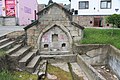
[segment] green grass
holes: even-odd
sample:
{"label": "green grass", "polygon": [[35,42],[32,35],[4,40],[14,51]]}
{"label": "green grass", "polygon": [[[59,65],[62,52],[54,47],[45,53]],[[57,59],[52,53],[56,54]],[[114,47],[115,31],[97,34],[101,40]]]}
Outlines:
{"label": "green grass", "polygon": [[[84,31],[84,37],[82,41],[79,43],[86,44],[109,44],[113,45],[119,49],[120,49],[120,29],[96,29],[90,28],[86,28]],[[113,35],[111,35],[112,30],[114,31]]]}
{"label": "green grass", "polygon": [[4,56],[6,54],[5,51],[0,49],[0,56]]}
{"label": "green grass", "polygon": [[37,80],[37,75],[33,75],[26,72],[10,72],[6,70],[4,70],[0,72],[0,80]]}
{"label": "green grass", "polygon": [[[67,72],[63,70],[58,67],[53,66],[49,64],[48,65],[48,72],[49,74],[57,76],[58,80],[72,80],[72,77],[70,72]],[[49,79],[44,79],[47,80]]]}

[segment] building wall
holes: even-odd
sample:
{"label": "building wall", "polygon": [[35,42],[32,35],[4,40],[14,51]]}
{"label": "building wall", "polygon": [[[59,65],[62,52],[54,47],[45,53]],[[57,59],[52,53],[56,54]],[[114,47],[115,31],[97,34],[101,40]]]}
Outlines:
{"label": "building wall", "polygon": [[0,0],[0,16],[2,16],[2,1]]}
{"label": "building wall", "polygon": [[66,32],[64,32],[57,26],[54,27],[47,32],[42,36],[41,45],[41,50],[46,51],[52,51],[56,49],[56,50],[61,51],[67,51],[69,48],[69,37],[64,33]]}
{"label": "building wall", "polygon": [[[105,18],[108,16],[92,16],[94,15],[89,16],[75,15],[73,17],[73,21],[74,21],[80,25],[86,27],[94,27],[92,26],[97,27],[111,27],[110,23],[109,26],[107,22],[106,24]],[[101,22],[101,26],[94,26],[95,20],[94,22],[94,18],[101,18],[102,19]]]}
{"label": "building wall", "polygon": [[[15,4],[12,6],[10,5],[6,6],[6,1],[6,0],[3,0],[2,1],[2,16],[7,17],[5,16],[9,17],[7,16],[11,17],[11,16],[16,18],[16,24],[23,25],[27,25],[31,23],[31,20],[35,20],[35,9],[37,14],[37,9],[38,5],[37,0],[30,0],[32,1],[24,0],[10,0],[12,1],[14,1]],[[15,9],[14,8],[15,15],[14,16],[10,15],[6,15],[6,12],[9,7],[10,10],[10,7],[14,7]],[[7,0],[7,1],[9,1],[9,0]],[[37,19],[37,16],[36,17]]]}
{"label": "building wall", "polygon": [[[107,15],[116,14],[114,13],[119,14],[120,14],[120,4],[119,6],[120,0],[112,0],[112,6],[111,7],[113,8],[109,9],[101,9],[100,6],[100,1],[102,0],[71,0],[71,9],[78,10],[78,15]],[[79,9],[79,1],[89,1],[89,9]],[[117,13],[115,9],[119,9]]]}
{"label": "building wall", "polygon": [[[48,39],[48,43],[50,40],[50,35],[51,36],[54,31],[53,27],[54,28],[56,25],[57,27],[55,29],[56,32],[54,33],[58,33],[58,34],[58,38],[63,38],[66,40],[64,41],[65,40],[60,41],[60,39],[59,40],[59,45],[56,46],[60,46],[59,49],[61,46],[62,43],[66,43],[67,48],[65,49],[68,50],[72,50],[72,45],[74,40],[74,42],[81,40],[81,39],[83,36],[83,31],[82,29],[75,26],[70,23],[72,22],[69,18],[69,17],[73,16],[64,11],[61,7],[55,5],[51,7],[46,10],[45,10],[40,14],[39,15],[39,21],[37,25],[32,27],[27,30],[27,39],[28,45],[34,46],[36,48],[41,49],[41,47],[44,48],[44,41],[42,45],[41,43],[42,35],[44,40],[44,35],[48,34],[46,35],[49,36],[49,37],[45,38]],[[61,37],[59,37],[60,35],[64,35]],[[49,46],[52,47],[52,46],[53,45]]]}
{"label": "building wall", "polygon": [[37,4],[38,6],[37,0],[30,0],[32,1],[26,0],[19,0],[17,5],[16,8],[18,12],[18,14],[16,11],[17,16],[15,16],[19,18],[19,25],[27,25],[31,23],[31,20],[35,20],[35,9],[37,13]]}

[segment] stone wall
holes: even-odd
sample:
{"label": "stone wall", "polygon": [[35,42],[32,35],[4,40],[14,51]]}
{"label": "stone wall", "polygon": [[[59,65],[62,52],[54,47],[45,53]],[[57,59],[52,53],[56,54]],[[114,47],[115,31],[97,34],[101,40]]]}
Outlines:
{"label": "stone wall", "polygon": [[84,44],[86,45],[82,44],[84,45],[79,45],[75,44],[74,48],[73,46],[74,53],[78,53],[79,54],[83,57],[85,61],[92,65],[106,65],[108,61],[108,59],[106,58],[108,58],[107,54],[108,56],[107,52],[108,54],[109,45],[97,44]]}
{"label": "stone wall", "polygon": [[89,64],[79,55],[77,57],[77,63],[80,65],[82,69],[85,73],[89,80],[107,80],[99,73]]}
{"label": "stone wall", "polygon": [[[59,27],[57,28],[59,28],[64,31],[65,34],[66,32],[67,37],[69,33],[69,38],[73,39],[71,40],[75,42],[81,40],[81,39],[83,36],[83,31],[82,29],[71,24],[72,20],[71,22],[72,18],[72,15],[71,15],[63,10],[62,8],[55,5],[56,6],[51,6],[53,7],[46,9],[48,10],[45,10],[39,14],[38,24],[36,24],[36,25],[32,27],[27,30],[27,37],[28,41],[27,39],[28,44],[34,46],[35,48],[39,48],[37,47],[42,46],[36,42],[41,42],[37,40],[42,40],[40,39],[39,38],[40,34],[44,34],[43,35],[47,32],[50,32],[55,25]],[[59,30],[55,31],[57,32],[58,31],[59,33]],[[47,30],[46,31],[46,32],[43,31]],[[72,44],[71,42],[70,45]],[[69,44],[69,41],[68,42]]]}
{"label": "stone wall", "polygon": [[40,35],[40,33],[39,29],[35,26],[33,26],[33,27],[27,30],[27,44],[36,48],[38,47],[37,43],[39,35]]}
{"label": "stone wall", "polygon": [[16,18],[14,17],[0,17],[0,26],[15,26],[16,24]]}
{"label": "stone wall", "polygon": [[75,44],[73,51],[74,49],[74,53],[76,53],[80,54],[82,58],[83,58],[85,62],[89,63],[91,65],[97,65],[97,66],[101,65],[105,65],[109,66],[109,67],[119,78],[120,80],[120,50],[111,45],[97,44],[83,44],[81,45]]}
{"label": "stone wall", "polygon": [[108,63],[109,66],[113,71],[119,78],[120,80],[120,50],[111,45],[110,46],[108,53],[109,54]]}
{"label": "stone wall", "polygon": [[[89,27],[93,27],[94,25],[94,18],[102,18],[102,24],[101,22],[103,28],[104,27],[111,27],[111,25],[108,26],[106,22],[105,21],[106,16],[86,16],[74,15],[73,17],[73,21],[74,21],[81,25],[82,26]],[[99,26],[94,26],[97,27]]]}

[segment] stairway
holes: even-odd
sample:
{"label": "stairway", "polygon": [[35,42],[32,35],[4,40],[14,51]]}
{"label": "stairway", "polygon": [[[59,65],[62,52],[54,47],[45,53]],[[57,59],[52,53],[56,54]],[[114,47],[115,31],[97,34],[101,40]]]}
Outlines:
{"label": "stairway", "polygon": [[20,38],[17,38],[17,40],[6,37],[6,35],[3,36],[1,36],[0,39],[0,49],[2,49],[6,51],[6,54],[9,54],[12,59],[14,60],[17,65],[17,67],[21,69],[31,73],[37,74],[39,74],[37,73],[42,74],[40,73],[45,74],[46,68],[47,70],[47,59],[48,61],[48,62],[52,63],[59,62],[76,62],[76,54],[67,54],[70,52],[58,52],[62,54],[53,54],[56,52],[50,53],[52,54],[46,53],[48,54],[43,53],[39,54],[37,49],[33,49],[32,47],[25,45],[24,44],[24,40],[22,39],[18,40]]}
{"label": "stairway", "polygon": [[14,46],[16,42],[6,37],[6,35],[2,35],[4,36],[0,36],[0,49],[5,50],[9,49]]}
{"label": "stairway", "polygon": [[18,41],[14,40],[11,39],[6,37],[6,35],[2,35],[4,36],[0,36],[0,48],[1,50],[5,50],[7,55],[8,53],[12,59],[15,60],[15,61],[18,66],[16,66],[23,70],[27,71],[31,73],[35,72],[37,67],[39,66],[41,60],[39,55],[36,55],[38,51],[37,49],[33,49],[29,46],[23,44],[23,41],[17,40]]}

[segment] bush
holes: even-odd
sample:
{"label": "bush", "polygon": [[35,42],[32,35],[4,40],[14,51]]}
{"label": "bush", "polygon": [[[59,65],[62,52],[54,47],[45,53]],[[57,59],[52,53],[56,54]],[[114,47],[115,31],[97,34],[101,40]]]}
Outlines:
{"label": "bush", "polygon": [[106,22],[113,25],[112,26],[112,27],[116,27],[120,28],[120,14],[113,14],[113,15],[106,17]]}

